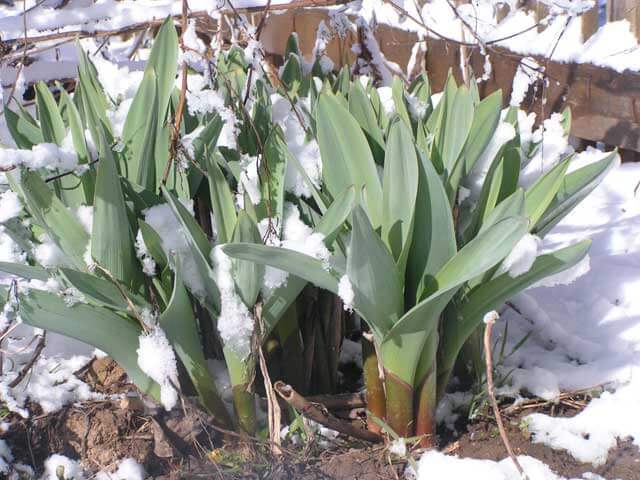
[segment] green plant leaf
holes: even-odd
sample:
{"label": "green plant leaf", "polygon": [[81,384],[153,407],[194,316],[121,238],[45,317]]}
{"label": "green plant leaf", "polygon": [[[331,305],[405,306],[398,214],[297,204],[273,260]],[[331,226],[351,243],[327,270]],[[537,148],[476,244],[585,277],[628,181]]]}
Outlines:
{"label": "green plant leaf", "polygon": [[[88,298],[89,301],[101,306],[108,307],[125,313],[130,315],[129,305],[116,285],[110,281],[97,277],[94,275],[71,269],[61,268],[59,270],[66,281]],[[125,290],[124,292],[131,301],[137,306],[143,307],[148,305],[144,298],[131,292]]]}
{"label": "green plant leaf", "polygon": [[453,218],[444,187],[433,165],[425,156],[421,155],[418,165],[418,191],[416,199],[416,208],[414,218],[413,237],[407,263],[405,291],[405,298],[408,305],[413,305],[423,298],[423,293],[427,283],[457,251]]}
{"label": "green plant leaf", "polygon": [[283,133],[278,125],[270,133],[264,148],[264,153],[259,168],[260,176],[261,200],[257,207],[257,212],[260,217],[264,218],[268,217],[282,219],[283,217],[285,189],[285,176],[287,165],[287,161],[290,155]]}
{"label": "green plant leaf", "polygon": [[0,262],[0,271],[6,273],[30,280],[47,281],[50,275],[48,271],[44,268],[39,266],[33,266],[8,262]]}
{"label": "green plant leaf", "polygon": [[502,92],[498,90],[481,101],[475,110],[471,127],[463,150],[464,166],[463,175],[468,175],[471,171],[477,160],[481,156],[494,134],[499,123],[502,105]]}
{"label": "green plant leaf", "polygon": [[183,283],[181,266],[178,258],[174,258],[175,266],[175,272],[173,292],[166,310],[160,315],[159,324],[165,333],[175,351],[185,368],[195,387],[202,405],[211,413],[218,424],[228,428],[232,426],[231,420],[210,373],[203,352],[195,318],[194,317],[191,302]]}
{"label": "green plant leaf", "polygon": [[22,115],[14,112],[5,103],[4,108],[4,115],[7,127],[12,137],[18,148],[23,149],[31,149],[33,145],[39,144],[44,142],[41,129]]}
{"label": "green plant leaf", "polygon": [[231,239],[233,234],[233,230],[237,220],[234,198],[226,179],[220,168],[216,159],[219,154],[215,152],[207,160],[209,190],[212,209],[216,224],[217,232],[217,241],[220,243],[228,243]]}
{"label": "green plant leaf", "polygon": [[60,146],[64,140],[66,133],[65,125],[55,100],[47,85],[44,82],[40,81],[35,84],[37,110],[43,138],[47,142],[54,143]]}
{"label": "green plant leaf", "polygon": [[562,185],[564,177],[572,157],[569,156],[554,167],[536,181],[525,193],[525,210],[530,222],[530,228],[533,229],[556,196]]}
{"label": "green plant leaf", "polygon": [[367,323],[378,340],[382,338],[402,314],[404,301],[403,296],[403,283],[393,258],[389,251],[373,228],[366,214],[360,206],[355,206],[352,215],[352,230],[350,248],[350,253],[347,259],[347,274],[355,295],[353,305]]}
{"label": "green plant leaf", "polygon": [[310,256],[288,249],[248,243],[233,243],[222,246],[223,250],[228,256],[278,268],[304,279],[319,287],[337,294],[339,279],[326,269],[322,261]]}
{"label": "green plant leaf", "polygon": [[[263,283],[264,269],[263,265],[241,260],[234,260],[233,265],[234,280],[239,294],[247,308],[252,308],[256,301]],[[262,239],[256,224],[244,211],[240,211],[233,236],[233,243],[249,243],[262,244]]]}
{"label": "green plant leaf", "polygon": [[450,109],[447,110],[444,124],[444,128],[441,132],[441,139],[437,144],[445,169],[450,173],[453,171],[466,143],[472,124],[474,117],[474,108],[472,99],[469,90],[464,86],[457,89]]}
{"label": "green plant leaf", "polygon": [[368,141],[371,151],[376,162],[382,164],[384,160],[384,149],[385,142],[372,105],[365,91],[358,80],[351,83],[348,100],[349,102],[349,111],[359,124],[363,131]]}
{"label": "green plant leaf", "polygon": [[99,161],[96,179],[91,249],[91,255],[97,263],[107,270],[118,280],[128,287],[136,291],[142,282],[142,273],[135,253],[134,240],[123,193],[113,154],[105,139],[104,134],[100,133]]}
{"label": "green plant leaf", "polygon": [[535,226],[533,231],[542,237],[582,201],[590,192],[594,190],[606,173],[616,161],[618,157],[617,151],[613,151],[609,155],[598,161],[569,173],[563,179],[562,184],[556,196],[546,210],[543,215]]}
{"label": "green plant leaf", "polygon": [[365,136],[357,122],[335,96],[323,92],[319,97],[316,112],[318,142],[323,163],[323,176],[325,184],[330,194],[334,197],[350,185],[354,185],[358,193],[365,187],[365,202],[368,214],[375,229],[381,224],[382,198],[382,191],[375,164]]}
{"label": "green plant leaf", "polygon": [[21,317],[26,324],[71,337],[91,345],[109,354],[126,372],[130,380],[139,388],[142,393],[152,396],[157,401],[160,397],[159,386],[142,372],[137,363],[138,336],[142,333],[139,324],[130,318],[121,316],[106,309],[85,304],[77,304],[70,308],[60,297],[50,293],[32,289],[28,295],[21,295],[20,312]]}
{"label": "green plant leaf", "polygon": [[448,375],[452,368],[463,344],[480,323],[487,312],[497,309],[510,298],[546,277],[563,271],[573,266],[585,257],[591,243],[588,239],[573,245],[538,257],[528,272],[515,278],[506,273],[500,275],[475,287],[466,297],[465,301],[457,307],[448,322],[444,322],[443,328],[442,363],[438,368],[439,375]]}
{"label": "green plant leaf", "polygon": [[19,183],[15,178],[13,173],[8,172],[7,177],[13,190],[20,193],[29,211],[39,225],[43,227],[51,239],[64,253],[70,262],[75,268],[82,269],[86,268],[83,256],[89,241],[89,236],[80,222],[66,207],[35,171],[22,170]]}
{"label": "green plant leaf", "polygon": [[404,276],[404,266],[411,243],[409,239],[411,234],[418,187],[418,161],[411,132],[405,123],[396,117],[391,124],[388,138],[384,164],[382,227],[382,237],[388,246],[397,264],[400,275]]}

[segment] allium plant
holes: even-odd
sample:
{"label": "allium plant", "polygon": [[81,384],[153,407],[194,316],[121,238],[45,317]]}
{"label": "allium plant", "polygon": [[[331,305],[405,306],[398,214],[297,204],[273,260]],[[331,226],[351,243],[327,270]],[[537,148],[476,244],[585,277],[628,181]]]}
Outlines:
{"label": "allium plant", "polygon": [[[556,251],[539,252],[542,237],[597,185],[599,179],[615,160],[615,153],[567,174],[572,156],[557,159],[552,164],[541,164],[542,139],[521,141],[516,108],[503,111],[500,91],[480,101],[476,89],[457,85],[451,76],[436,106],[425,75],[415,80],[407,90],[399,78],[382,93],[359,79],[352,82],[341,75],[332,89],[326,83],[312,107],[323,166],[322,194],[330,198],[351,184],[360,197],[341,238],[348,245],[346,258],[336,258],[329,266],[304,254],[270,246],[234,244],[223,248],[232,257],[281,268],[343,298],[346,308],[354,310],[369,326],[385,386],[378,385],[378,369],[365,370],[370,412],[384,420],[400,436],[420,435],[427,446],[434,440],[434,413],[463,345],[480,326],[485,313],[501,306],[508,298],[548,277],[575,266],[587,256],[588,240]],[[567,111],[558,123],[566,142],[570,119]]]}
{"label": "allium plant", "polygon": [[[302,292],[311,284],[338,297],[366,323],[372,342],[364,360],[369,410],[402,436],[421,435],[427,444],[433,437],[435,407],[463,346],[480,326],[482,316],[524,289],[585,259],[588,241],[538,256],[541,238],[591,190],[613,162],[615,154],[567,173],[571,157],[537,168],[541,139],[522,139],[517,109],[503,111],[499,92],[481,101],[476,91],[449,81],[437,103],[425,75],[407,87],[397,78],[391,87],[377,89],[365,78],[352,79],[348,68],[334,76],[320,50],[310,65],[301,56],[294,36],[287,44],[286,61],[277,79],[258,74],[253,55],[235,46],[205,66],[209,76],[191,75],[177,144],[171,124],[181,102],[176,80],[179,52],[176,31],[168,19],[158,33],[141,82],[122,122],[117,120],[126,103],[108,96],[88,55],[79,47],[78,83],[72,96],[61,88],[58,102],[45,83],[36,85],[37,120],[19,105],[17,112],[5,107],[5,118],[17,148],[0,150],[0,161],[13,193],[25,207],[3,223],[5,231],[26,254],[14,263],[1,263],[0,270],[19,276],[16,301],[10,300],[4,309],[28,324],[77,338],[113,356],[141,391],[172,408],[183,385],[193,385],[201,403],[220,425],[252,434],[257,430],[254,391],[258,348],[276,336],[282,349],[295,349],[306,320],[295,307],[306,300]],[[225,403],[209,369],[208,358],[223,356],[233,389],[233,415]],[[335,328],[341,336],[342,313],[325,307]],[[569,115],[560,121],[562,138],[567,136]],[[332,360],[318,346],[315,359]]]}

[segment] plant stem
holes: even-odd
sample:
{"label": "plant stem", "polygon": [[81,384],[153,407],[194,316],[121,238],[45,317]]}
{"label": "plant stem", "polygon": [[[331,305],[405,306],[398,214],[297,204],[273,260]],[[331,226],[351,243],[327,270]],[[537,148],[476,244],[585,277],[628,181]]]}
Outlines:
{"label": "plant stem", "polygon": [[[301,367],[303,360],[303,348],[299,331],[298,320],[298,314],[296,306],[296,302],[293,302],[278,322],[275,328],[278,339],[281,346],[281,373],[286,382],[291,385],[297,390],[303,390],[304,384],[304,373]],[[274,378],[279,379],[275,374]]]}
{"label": "plant stem", "polygon": [[437,404],[436,361],[439,337],[438,332],[434,331],[428,337],[423,347],[416,371],[416,375],[414,383],[417,387],[416,398],[416,435],[421,437],[420,446],[424,448],[434,447],[436,436],[435,413]]}
{"label": "plant stem", "polygon": [[363,336],[361,340],[362,350],[364,383],[366,390],[366,397],[367,409],[372,414],[367,416],[367,423],[368,429],[376,433],[380,433],[382,429],[379,424],[373,420],[372,416],[383,420],[386,416],[386,402],[383,383],[380,377],[380,372],[375,348],[372,342],[368,340]]}
{"label": "plant stem", "polygon": [[386,418],[388,424],[398,436],[405,438],[413,436],[414,426],[413,408],[414,390],[412,386],[390,372],[385,370],[386,411]]}
{"label": "plant stem", "polygon": [[232,386],[233,400],[235,411],[240,432],[245,433],[251,436],[255,435],[257,423],[256,421],[255,398],[251,389],[255,375],[255,360],[252,354],[243,359],[239,358],[237,354],[228,348],[224,348],[225,359],[229,372]]}

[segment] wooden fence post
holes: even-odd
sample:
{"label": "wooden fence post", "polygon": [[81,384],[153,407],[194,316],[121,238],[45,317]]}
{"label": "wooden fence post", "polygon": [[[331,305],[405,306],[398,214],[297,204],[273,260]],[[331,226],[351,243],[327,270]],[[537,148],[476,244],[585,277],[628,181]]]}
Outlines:
{"label": "wooden fence post", "polygon": [[635,37],[640,38],[640,2],[637,0],[607,0],[607,21],[613,21],[626,19],[630,22],[632,31],[637,36]]}
{"label": "wooden fence post", "polygon": [[596,0],[594,7],[586,12],[581,16],[582,22],[582,32],[583,42],[585,42],[598,30],[599,26],[599,10],[598,1]]}

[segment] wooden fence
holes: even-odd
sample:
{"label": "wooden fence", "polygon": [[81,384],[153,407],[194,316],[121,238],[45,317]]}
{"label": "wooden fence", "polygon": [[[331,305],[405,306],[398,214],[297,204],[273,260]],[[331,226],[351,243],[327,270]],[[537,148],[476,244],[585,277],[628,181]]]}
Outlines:
{"label": "wooden fence", "polygon": [[[523,106],[537,113],[539,121],[554,111],[560,111],[569,105],[573,114],[572,133],[576,138],[589,142],[602,142],[609,146],[621,147],[625,160],[640,160],[640,72],[626,71],[622,73],[590,64],[563,63],[538,57],[538,64],[544,65],[549,81],[544,89],[530,89]],[[306,55],[310,54],[314,44],[317,25],[328,18],[328,11],[321,9],[303,9],[271,14],[262,37],[267,51],[277,55],[284,54],[285,41],[291,31],[298,32],[302,52]],[[459,83],[463,80],[459,45],[442,40],[430,38],[427,42],[428,49],[424,62],[435,91],[441,90],[451,68]],[[506,103],[510,98],[513,79],[523,56],[500,47],[492,50],[492,73],[490,78],[479,85],[482,96],[501,88]],[[385,58],[405,68],[410,58],[412,49],[417,40],[416,34],[380,24],[375,32]],[[640,25],[640,0],[609,0],[607,20],[628,19],[638,33]],[[479,79],[484,73],[484,57],[477,48],[471,48],[464,52],[468,59],[468,65]],[[329,46],[328,54],[337,64],[345,58],[339,52],[350,51],[350,44],[357,40],[352,36],[339,42],[335,40]],[[598,29],[598,11],[594,9],[583,18],[583,34],[586,39]],[[544,16],[543,8],[531,1],[525,6]]]}

